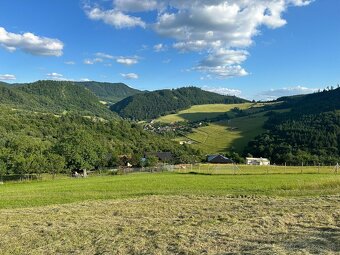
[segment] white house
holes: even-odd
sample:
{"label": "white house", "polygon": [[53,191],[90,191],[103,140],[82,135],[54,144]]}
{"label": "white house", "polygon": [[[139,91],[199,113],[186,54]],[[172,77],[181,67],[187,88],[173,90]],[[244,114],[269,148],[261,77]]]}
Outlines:
{"label": "white house", "polygon": [[266,158],[246,158],[246,164],[249,165],[270,165],[270,160]]}

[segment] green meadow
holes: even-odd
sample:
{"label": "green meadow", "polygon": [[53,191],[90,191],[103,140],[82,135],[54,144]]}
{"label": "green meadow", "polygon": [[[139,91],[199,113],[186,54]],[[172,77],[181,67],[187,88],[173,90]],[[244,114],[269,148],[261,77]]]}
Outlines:
{"label": "green meadow", "polygon": [[0,250],[3,255],[42,254],[190,254],[337,254],[340,249],[339,240],[340,229],[338,223],[340,215],[340,175],[330,173],[329,169],[319,174],[301,174],[298,169],[291,169],[289,174],[267,173],[241,167],[235,175],[229,168],[212,170],[202,164],[201,170],[157,173],[141,173],[113,176],[97,176],[81,179],[60,176],[54,180],[45,178],[41,181],[6,183],[0,186]]}
{"label": "green meadow", "polygon": [[328,174],[286,174],[282,175],[272,174],[265,175],[261,174],[235,175],[231,175],[217,174],[213,175],[185,173],[157,173],[153,174],[145,173],[134,174],[118,176],[100,176],[82,179],[64,178],[59,178],[55,180],[36,181],[19,183],[6,183],[0,186],[0,208],[19,208],[71,203],[83,201],[96,200],[118,199],[151,195],[203,195],[214,196],[237,195],[260,195],[283,196],[323,195],[336,194],[340,192],[340,175]]}
{"label": "green meadow", "polygon": [[171,114],[158,118],[156,121],[167,123],[177,122],[182,121],[199,121],[207,119],[212,119],[217,117],[227,112],[236,107],[242,110],[248,109],[255,104],[251,103],[245,103],[243,104],[214,104],[200,105],[196,105],[184,110],[180,111],[175,114]]}

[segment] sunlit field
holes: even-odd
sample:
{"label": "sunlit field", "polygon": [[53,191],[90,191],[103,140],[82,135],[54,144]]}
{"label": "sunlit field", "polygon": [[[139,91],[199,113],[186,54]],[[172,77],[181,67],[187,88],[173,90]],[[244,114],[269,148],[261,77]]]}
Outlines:
{"label": "sunlit field", "polygon": [[0,246],[1,254],[72,254],[223,254],[227,253],[268,254],[301,254],[301,249],[306,254],[335,254],[339,251],[340,185],[340,175],[331,171],[331,167],[321,167],[319,174],[314,167],[304,167],[301,174],[299,167],[264,167],[203,165],[197,166],[183,166],[171,173],[141,173],[113,176],[98,176],[77,179],[64,176],[59,176],[54,180],[45,176],[42,181],[20,182],[9,182],[0,186]]}

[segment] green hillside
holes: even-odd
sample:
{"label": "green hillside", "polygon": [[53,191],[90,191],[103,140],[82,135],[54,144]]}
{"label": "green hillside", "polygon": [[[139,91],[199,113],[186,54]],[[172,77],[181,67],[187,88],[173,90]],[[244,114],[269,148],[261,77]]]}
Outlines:
{"label": "green hillside", "polygon": [[255,114],[255,115],[237,118],[231,120],[215,122],[211,123],[207,126],[202,127],[195,129],[193,133],[187,135],[187,139],[194,141],[193,145],[192,143],[193,148],[199,149],[206,154],[223,153],[230,151],[234,151],[240,154],[242,154],[245,147],[248,143],[250,141],[265,131],[263,128],[263,124],[267,119],[263,113]]}
{"label": "green hillside", "polygon": [[188,109],[183,110],[178,112],[178,113],[166,115],[159,118],[155,120],[164,123],[169,123],[183,121],[195,122],[199,121],[208,120],[214,119],[222,116],[226,113],[232,115],[234,114],[230,111],[234,108],[238,108],[242,110],[248,109],[251,107],[255,108],[263,106],[263,104],[255,103],[244,103],[240,104],[219,104],[197,105],[193,106]]}
{"label": "green hillside", "polygon": [[140,93],[142,92],[140,91],[132,88],[123,83],[114,83],[100,82],[90,81],[88,82],[74,82],[75,85],[83,86],[85,87],[95,94],[100,100],[105,101],[111,103],[115,103],[122,100],[127,97]]}
{"label": "green hillside", "polygon": [[127,98],[117,103],[111,107],[111,110],[116,111],[121,117],[137,120],[150,120],[170,113],[174,113],[180,110],[188,108],[194,105],[209,104],[234,104],[248,102],[246,100],[232,96],[225,96],[210,92],[204,91],[195,87],[184,88],[169,90],[162,90],[134,95]]}
{"label": "green hillside", "polygon": [[316,164],[320,163],[327,164],[335,164],[339,162],[340,154],[340,88],[337,89],[308,95],[307,96],[280,98],[285,102],[279,107],[291,107],[291,111],[282,113],[273,113],[267,116],[270,116],[264,127],[268,131],[251,142],[246,150],[256,156],[264,156],[269,158],[276,163],[300,164]]}
{"label": "green hillside", "polygon": [[77,86],[70,82],[60,81],[40,81],[32,83],[13,86],[0,86],[0,104],[19,109],[25,109],[42,112],[51,112],[59,114],[61,113],[68,112],[80,113],[83,115],[93,115],[111,118],[115,116],[112,112],[99,102],[99,99],[89,90],[80,86]]}
{"label": "green hillside", "polygon": [[24,110],[18,110],[0,105],[0,181],[4,175],[18,174],[16,175],[62,172],[70,173],[70,171],[82,169],[95,170],[106,167],[113,167],[124,165],[128,162],[138,167],[145,152],[152,152],[165,151],[172,152],[174,163],[185,163],[193,159],[199,160],[199,153],[191,148],[181,145],[163,137],[144,131],[141,126],[122,120],[103,120],[96,118],[88,118],[74,114],[56,115],[48,113],[41,113]]}

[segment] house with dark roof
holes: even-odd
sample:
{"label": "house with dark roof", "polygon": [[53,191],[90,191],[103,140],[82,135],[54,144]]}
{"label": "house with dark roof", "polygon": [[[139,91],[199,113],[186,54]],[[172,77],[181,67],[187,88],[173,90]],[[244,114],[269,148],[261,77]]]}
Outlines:
{"label": "house with dark roof", "polygon": [[148,156],[154,156],[158,158],[160,160],[158,161],[165,162],[170,162],[174,160],[173,154],[170,152],[156,152],[152,153],[145,153],[145,158],[148,158]]}
{"label": "house with dark roof", "polygon": [[234,163],[233,160],[230,159],[222,155],[208,155],[207,157],[207,161],[208,163],[219,164],[230,164]]}

